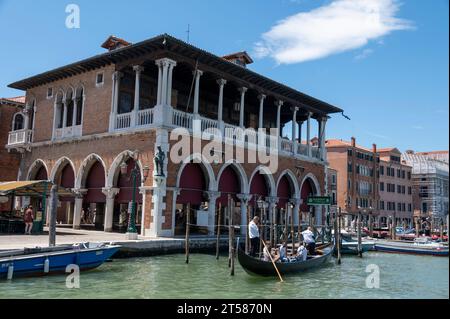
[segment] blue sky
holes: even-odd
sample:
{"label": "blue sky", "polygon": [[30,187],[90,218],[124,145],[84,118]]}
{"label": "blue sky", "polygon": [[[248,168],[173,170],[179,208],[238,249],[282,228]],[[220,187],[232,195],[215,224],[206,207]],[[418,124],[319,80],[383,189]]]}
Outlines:
{"label": "blue sky", "polygon": [[[401,150],[412,149],[419,151],[448,149],[449,121],[449,53],[448,48],[449,0],[405,0],[401,2],[393,0],[284,0],[208,1],[204,0],[154,1],[108,1],[0,0],[0,37],[3,45],[0,51],[0,97],[19,96],[22,92],[7,88],[8,83],[103,52],[99,45],[112,33],[135,43],[164,32],[185,40],[187,25],[190,24],[190,40],[192,44],[219,55],[246,49],[255,60],[251,69],[313,96],[343,108],[352,121],[334,114],[327,127],[327,136],[348,140],[356,135],[358,144],[370,147],[373,142],[382,147],[395,146]],[[80,29],[65,28],[66,6],[72,2],[80,7]]]}

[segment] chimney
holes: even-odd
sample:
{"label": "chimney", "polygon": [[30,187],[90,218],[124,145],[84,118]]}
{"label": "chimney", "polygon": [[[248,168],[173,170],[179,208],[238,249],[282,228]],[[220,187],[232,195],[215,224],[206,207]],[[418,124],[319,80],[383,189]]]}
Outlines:
{"label": "chimney", "polygon": [[356,147],[356,141],[355,137],[351,137],[351,143],[352,147]]}
{"label": "chimney", "polygon": [[378,145],[374,144],[372,146],[373,153],[377,153],[377,146]]}
{"label": "chimney", "polygon": [[103,48],[108,49],[106,50],[111,51],[125,47],[130,45],[133,44],[123,39],[117,37],[111,34],[101,46]]}

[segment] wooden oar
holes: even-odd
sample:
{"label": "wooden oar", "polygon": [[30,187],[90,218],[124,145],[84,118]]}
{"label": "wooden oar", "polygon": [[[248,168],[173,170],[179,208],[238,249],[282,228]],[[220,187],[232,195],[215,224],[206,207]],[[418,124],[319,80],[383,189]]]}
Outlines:
{"label": "wooden oar", "polygon": [[269,256],[274,267],[278,275],[281,282],[283,282],[283,280],[279,271],[271,255],[271,252],[268,250],[266,245],[262,239],[261,238],[261,242],[263,243],[265,249],[268,251],[269,255]]}

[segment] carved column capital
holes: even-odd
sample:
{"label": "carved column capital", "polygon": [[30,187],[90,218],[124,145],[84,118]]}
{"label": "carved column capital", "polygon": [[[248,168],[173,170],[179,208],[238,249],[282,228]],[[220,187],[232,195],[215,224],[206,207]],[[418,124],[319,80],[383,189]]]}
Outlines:
{"label": "carved column capital", "polygon": [[115,188],[112,187],[108,188],[102,188],[102,191],[105,195],[107,199],[113,199],[120,191],[120,189],[119,188]]}
{"label": "carved column capital", "polygon": [[227,82],[227,80],[223,79],[219,79],[216,81],[219,86],[224,86]]}
{"label": "carved column capital", "polygon": [[246,205],[251,200],[252,196],[251,194],[237,194],[237,198],[239,198],[240,199],[242,203]]}
{"label": "carved column capital", "polygon": [[83,198],[84,195],[87,194],[88,190],[86,189],[73,188],[72,191],[75,195],[75,198],[80,199],[78,198]]}

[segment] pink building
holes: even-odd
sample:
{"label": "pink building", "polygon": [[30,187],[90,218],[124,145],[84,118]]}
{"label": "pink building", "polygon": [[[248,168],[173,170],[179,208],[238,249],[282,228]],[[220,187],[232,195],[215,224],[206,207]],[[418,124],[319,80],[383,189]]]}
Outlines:
{"label": "pink building", "polygon": [[379,175],[380,175],[379,184],[379,192],[380,196],[379,209],[379,218],[378,222],[383,226],[387,226],[395,217],[397,226],[413,226],[413,215],[414,211],[413,207],[412,182],[411,173],[412,175],[412,167],[405,164],[401,159],[401,152],[396,148],[385,148],[377,150],[380,156]]}

